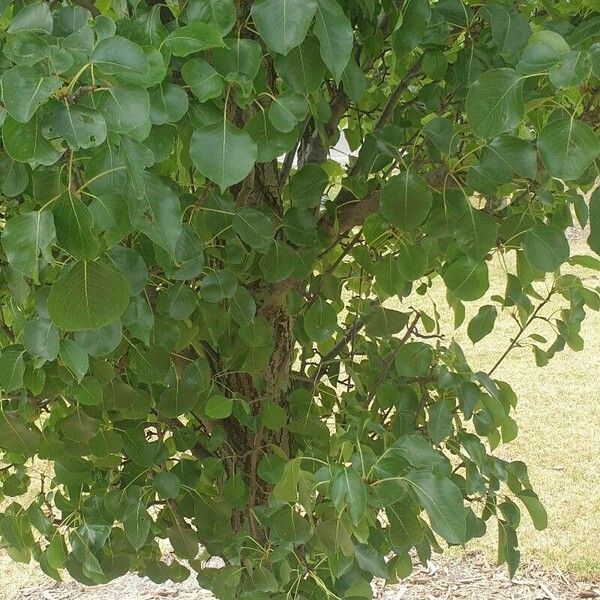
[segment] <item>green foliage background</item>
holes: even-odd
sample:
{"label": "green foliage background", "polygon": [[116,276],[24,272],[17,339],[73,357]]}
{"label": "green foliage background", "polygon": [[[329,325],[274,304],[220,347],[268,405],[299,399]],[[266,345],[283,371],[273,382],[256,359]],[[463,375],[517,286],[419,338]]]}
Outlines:
{"label": "green foliage background", "polygon": [[[59,579],[61,570],[91,586],[134,570],[157,581],[186,579],[193,569],[200,584],[222,600],[372,598],[371,577],[393,581],[410,573],[414,550],[423,563],[444,544],[461,545],[498,526],[498,557],[513,574],[520,560],[516,532],[523,508],[540,530],[548,521],[521,462],[500,460],[492,451],[518,435],[512,413],[518,401],[508,382],[493,379],[495,369],[516,345],[530,344],[540,366],[566,347],[581,350],[580,327],[587,311],[600,309],[600,295],[560,268],[569,264],[599,270],[598,258],[571,255],[565,231],[575,220],[590,227],[589,246],[600,253],[600,193],[592,191],[598,175],[600,15],[589,2],[476,3],[459,0],[244,0],[21,2],[0,0],[2,270],[0,274],[0,492],[7,506],[0,516],[0,541],[15,561],[37,560],[46,574]],[[490,372],[474,372],[437,320],[441,310],[453,310],[457,327],[464,321],[466,301],[480,306],[466,328],[473,344],[492,332],[499,311],[511,312],[517,332]],[[487,298],[489,259],[515,254],[516,268],[507,270],[505,293]],[[26,502],[33,460],[49,461],[53,468],[32,503]],[[423,310],[412,305],[442,278],[448,305]],[[328,158],[342,131],[353,154],[345,167]],[[547,320],[552,340],[526,330],[537,318]],[[158,542],[168,537],[178,560],[164,562]],[[550,298],[562,300],[560,312],[546,312]],[[206,566],[210,556],[222,557],[224,568]]]}

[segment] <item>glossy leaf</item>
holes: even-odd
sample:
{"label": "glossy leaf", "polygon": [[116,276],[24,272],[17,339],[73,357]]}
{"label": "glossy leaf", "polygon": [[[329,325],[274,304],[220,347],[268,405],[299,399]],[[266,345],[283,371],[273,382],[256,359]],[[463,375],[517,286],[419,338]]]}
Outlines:
{"label": "glossy leaf", "polygon": [[565,180],[574,180],[579,178],[600,152],[600,143],[593,129],[577,119],[568,118],[554,120],[547,124],[539,134],[537,145],[541,160],[552,176]]}
{"label": "glossy leaf", "polygon": [[60,80],[56,77],[39,75],[32,69],[18,66],[7,71],[3,74],[1,82],[2,90],[2,98],[7,112],[12,118],[21,123],[25,123],[31,120],[37,109],[48,100],[61,84]]}
{"label": "glossy leaf", "polygon": [[524,116],[523,87],[523,79],[516,71],[506,68],[487,70],[469,89],[465,105],[468,121],[473,131],[478,137],[489,138],[514,129],[520,122]]}
{"label": "glossy leaf", "polygon": [[204,175],[216,183],[223,189],[240,181],[250,172],[257,157],[257,148],[255,143],[248,134],[242,131],[227,121],[219,123],[195,131],[192,137],[190,145],[190,155],[195,166]]}
{"label": "glossy leaf", "polygon": [[317,9],[317,0],[260,0],[252,4],[251,13],[253,20],[259,34],[265,41],[268,47],[278,53],[285,55],[293,48],[300,45],[305,38]]}
{"label": "glossy leaf", "polygon": [[68,270],[53,284],[48,299],[48,311],[53,322],[60,329],[66,331],[78,331],[101,327],[110,323],[124,312],[128,302],[129,290],[126,280],[116,269],[101,262],[80,261],[76,263]]}
{"label": "glossy leaf", "polygon": [[213,25],[201,22],[194,22],[176,29],[169,34],[163,42],[167,49],[171,51],[174,55],[184,57],[194,53],[223,46],[223,41],[218,29]]}
{"label": "glossy leaf", "polygon": [[353,41],[352,27],[337,0],[317,0],[317,6],[315,19],[314,32],[320,44],[320,50],[323,61],[338,82],[350,59]]}

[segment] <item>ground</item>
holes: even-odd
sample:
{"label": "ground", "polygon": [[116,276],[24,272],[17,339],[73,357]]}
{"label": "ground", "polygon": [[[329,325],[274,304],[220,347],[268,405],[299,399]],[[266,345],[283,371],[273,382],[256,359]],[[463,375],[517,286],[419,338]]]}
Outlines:
{"label": "ground", "polygon": [[[479,553],[436,558],[430,572],[418,569],[408,582],[384,592],[380,597],[385,600],[448,599],[550,600],[600,597],[600,589],[592,583],[600,581],[600,393],[597,382],[600,351],[600,314],[591,312],[582,329],[586,348],[578,354],[567,350],[557,356],[546,368],[536,368],[530,348],[517,348],[495,373],[496,377],[509,381],[520,398],[516,416],[520,429],[518,440],[497,450],[502,457],[523,459],[529,466],[530,477],[549,513],[549,527],[543,532],[535,531],[524,514],[520,537],[524,564],[511,584],[504,569],[489,566],[493,561],[495,540],[492,533],[474,547]],[[208,600],[193,584],[155,586],[131,575],[109,585],[87,591],[69,582],[55,587],[40,575],[33,565],[14,564],[0,552],[0,600],[71,600],[79,597],[88,600],[145,600],[174,597],[178,600]],[[467,340],[466,324],[454,336],[462,343],[475,367],[487,370],[507,345],[515,331],[515,323],[506,315],[502,315],[493,334],[474,346]],[[504,285],[502,266],[497,262],[490,269],[492,293],[502,293]],[[594,272],[580,270],[591,287],[599,286],[600,278]],[[571,254],[586,253],[585,242],[574,240]],[[444,300],[440,289],[432,294],[440,306]]]}
{"label": "ground", "polygon": [[[491,565],[481,553],[468,553],[457,559],[436,557],[427,568],[415,565],[415,570],[409,579],[400,584],[383,589],[376,581],[374,585],[377,600],[568,600],[578,598],[600,598],[600,588],[588,583],[580,584],[557,569],[552,572],[545,571],[533,564],[521,570],[520,575],[511,581],[505,570]],[[85,600],[150,600],[213,600],[213,595],[198,589],[193,579],[186,583],[177,585],[170,583],[158,585],[132,575],[128,575],[107,585],[89,589],[73,583],[61,584],[48,583],[40,586],[21,589],[0,598],[8,600],[72,600],[85,598]]]}

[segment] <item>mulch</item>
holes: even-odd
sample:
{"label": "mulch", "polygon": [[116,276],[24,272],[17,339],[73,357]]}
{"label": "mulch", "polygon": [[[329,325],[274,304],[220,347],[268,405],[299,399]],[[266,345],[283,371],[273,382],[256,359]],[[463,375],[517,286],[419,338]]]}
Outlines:
{"label": "mulch", "polygon": [[[533,563],[521,568],[511,581],[505,569],[489,563],[485,556],[477,552],[470,552],[457,559],[437,555],[426,568],[416,564],[412,575],[401,583],[384,588],[375,582],[375,599],[380,600],[571,600],[583,598],[600,599],[600,583],[581,582],[557,569],[546,570]],[[2,591],[0,578],[0,598],[10,600],[209,600],[214,597],[208,592],[199,589],[193,578],[182,584],[155,584],[146,579],[129,574],[106,585],[87,588],[73,582],[56,583],[52,582],[33,588],[26,588],[14,592]]]}

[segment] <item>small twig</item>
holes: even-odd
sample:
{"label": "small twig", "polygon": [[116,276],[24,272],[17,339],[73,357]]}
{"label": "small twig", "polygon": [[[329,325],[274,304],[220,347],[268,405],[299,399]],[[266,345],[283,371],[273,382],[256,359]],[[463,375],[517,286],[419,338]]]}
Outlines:
{"label": "small twig", "polygon": [[542,308],[547,304],[554,292],[553,288],[544,300],[540,303],[526,322],[520,326],[516,336],[511,340],[510,344],[490,370],[488,371],[488,375],[492,375],[497,368],[517,344],[526,329],[535,319]]}
{"label": "small twig", "polygon": [[413,334],[421,315],[417,314],[411,324],[409,325],[405,334],[401,339],[397,348],[392,351],[389,356],[380,372],[378,377],[369,394],[366,401],[366,406],[369,406],[375,396],[377,389],[386,378],[389,371],[397,355],[400,350],[410,338]]}
{"label": "small twig", "polygon": [[279,181],[280,185],[283,185],[287,179],[291,171],[295,157],[309,120],[308,116],[304,123],[302,126],[297,139],[293,148],[285,155],[279,175]]}
{"label": "small twig", "polygon": [[402,94],[406,89],[407,83],[412,79],[419,69],[421,64],[421,57],[417,61],[404,77],[400,81],[390,95],[386,103],[374,128],[374,130],[379,130],[388,122]]}

